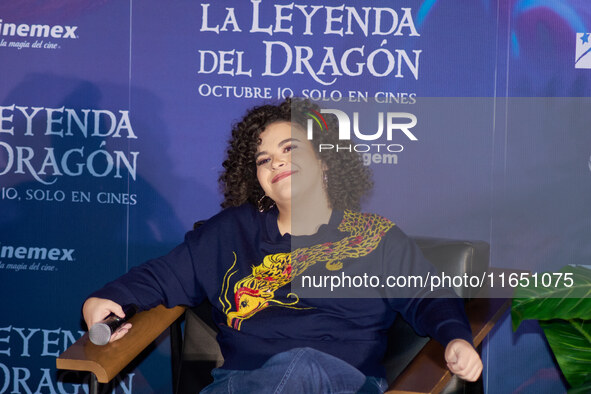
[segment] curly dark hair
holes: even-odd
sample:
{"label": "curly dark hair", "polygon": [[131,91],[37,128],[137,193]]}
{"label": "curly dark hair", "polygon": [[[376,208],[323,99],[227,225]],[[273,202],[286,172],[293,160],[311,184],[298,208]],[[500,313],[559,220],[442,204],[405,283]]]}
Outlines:
{"label": "curly dark hair", "polygon": [[[224,195],[224,200],[221,205],[224,208],[241,205],[248,202],[256,206],[264,193],[258,181],[255,156],[260,140],[260,135],[268,125],[277,122],[289,122],[299,124],[305,131],[307,127],[308,112],[320,111],[319,106],[307,100],[289,98],[277,105],[264,105],[255,107],[249,110],[242,120],[234,125],[223,165],[224,170],[219,177],[219,182]],[[359,153],[333,149],[319,151],[320,144],[331,144],[335,146],[338,142],[338,125],[336,115],[324,114],[328,130],[321,131],[318,125],[314,124],[314,137],[311,141],[318,156],[327,167],[325,172],[328,198],[333,209],[360,209],[361,200],[373,187],[370,169],[363,165],[362,159]],[[269,209],[274,203],[268,198],[263,200],[263,209]]]}

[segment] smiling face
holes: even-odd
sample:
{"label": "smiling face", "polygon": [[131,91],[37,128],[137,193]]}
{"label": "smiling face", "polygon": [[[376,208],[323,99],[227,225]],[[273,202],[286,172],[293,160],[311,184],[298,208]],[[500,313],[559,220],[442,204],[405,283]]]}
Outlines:
{"label": "smiling face", "polygon": [[277,122],[268,125],[260,135],[260,141],[255,158],[257,169],[257,178],[266,195],[275,201],[280,211],[282,206],[304,198],[314,201],[313,199],[320,198],[326,201],[326,193],[323,183],[323,172],[324,166],[322,162],[317,156],[312,145],[308,140],[304,131],[288,122]]}

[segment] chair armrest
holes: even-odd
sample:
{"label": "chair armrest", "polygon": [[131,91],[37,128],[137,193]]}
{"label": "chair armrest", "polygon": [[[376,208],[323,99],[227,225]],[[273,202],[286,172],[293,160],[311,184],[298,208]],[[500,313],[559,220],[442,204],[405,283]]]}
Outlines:
{"label": "chair armrest", "polygon": [[107,383],[111,380],[168,327],[185,311],[185,307],[179,306],[169,309],[161,305],[149,310],[138,313],[129,320],[133,327],[123,338],[103,346],[98,346],[91,343],[87,333],[73,344],[57,358],[56,363],[58,369],[94,372],[99,383]]}
{"label": "chair armrest", "polygon": [[[436,341],[431,339],[406,368],[392,383],[388,389],[387,394],[403,394],[438,393],[445,388],[452,376],[445,364],[443,346]],[[479,296],[499,297],[503,298],[476,298],[468,301],[465,306],[468,319],[472,330],[474,346],[478,347],[496,323],[507,310],[511,302],[511,289],[485,289]],[[493,268],[490,271],[496,273],[512,271]]]}

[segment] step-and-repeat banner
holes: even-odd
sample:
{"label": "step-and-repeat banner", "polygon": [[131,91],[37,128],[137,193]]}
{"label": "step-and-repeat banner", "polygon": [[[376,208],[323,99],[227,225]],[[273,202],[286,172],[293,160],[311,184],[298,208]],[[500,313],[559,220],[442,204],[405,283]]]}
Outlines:
{"label": "step-and-repeat banner", "polygon": [[[162,254],[179,242],[195,221],[217,213],[221,199],[217,183],[231,126],[252,106],[293,96],[324,100],[390,103],[410,113],[423,100],[442,103],[429,112],[422,106],[416,140],[393,141],[367,141],[359,145],[365,164],[373,167],[376,188],[363,208],[390,217],[408,233],[458,239],[483,239],[491,244],[492,266],[554,271],[567,264],[589,264],[591,231],[591,145],[589,97],[591,90],[591,9],[586,0],[489,0],[467,1],[421,0],[373,1],[176,1],[55,0],[44,2],[25,1],[0,3],[0,297],[0,393],[86,393],[88,380],[81,374],[55,370],[55,358],[84,333],[79,309],[87,294],[149,258]],[[484,345],[486,392],[560,392],[565,387],[541,332],[534,323],[513,334],[506,316]],[[171,387],[167,343],[164,337],[134,370],[118,378],[108,390],[122,393],[169,392]]]}

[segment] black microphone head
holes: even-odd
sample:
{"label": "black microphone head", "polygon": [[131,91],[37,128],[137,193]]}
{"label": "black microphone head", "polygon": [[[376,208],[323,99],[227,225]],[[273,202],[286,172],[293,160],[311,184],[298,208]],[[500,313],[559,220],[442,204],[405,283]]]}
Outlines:
{"label": "black microphone head", "polygon": [[112,333],[110,328],[107,324],[103,323],[96,323],[91,327],[89,331],[89,335],[90,341],[96,345],[106,345],[109,341]]}

